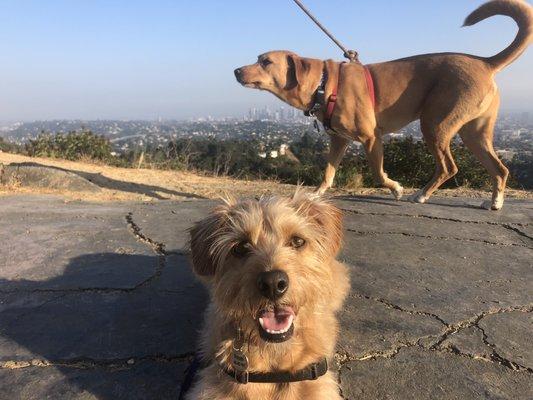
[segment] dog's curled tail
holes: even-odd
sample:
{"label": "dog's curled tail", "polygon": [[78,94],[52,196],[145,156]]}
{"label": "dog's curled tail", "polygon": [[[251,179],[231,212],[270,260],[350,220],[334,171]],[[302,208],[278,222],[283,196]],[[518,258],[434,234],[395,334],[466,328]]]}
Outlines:
{"label": "dog's curled tail", "polygon": [[526,2],[522,0],[492,0],[482,5],[468,16],[465,21],[463,26],[470,26],[495,15],[501,15],[508,16],[515,20],[519,28],[518,33],[511,45],[499,53],[491,57],[486,58],[487,63],[491,65],[497,72],[511,63],[523,53],[533,39],[533,8]]}

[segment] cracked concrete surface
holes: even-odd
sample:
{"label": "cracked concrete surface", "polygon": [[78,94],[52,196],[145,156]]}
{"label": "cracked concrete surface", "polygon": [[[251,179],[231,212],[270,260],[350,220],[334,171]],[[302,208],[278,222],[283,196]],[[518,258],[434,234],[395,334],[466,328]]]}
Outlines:
{"label": "cracked concrete surface", "polygon": [[[187,228],[215,204],[210,201],[161,202],[142,204],[111,204],[67,203],[49,196],[17,196],[0,198],[0,399],[175,399],[184,370],[193,353],[207,294],[193,277],[187,261]],[[478,209],[476,199],[434,199],[431,204],[418,205],[376,197],[338,198],[337,203],[345,211],[346,241],[341,257],[351,268],[352,291],[340,316],[342,328],[336,359],[344,399],[528,399],[533,397],[533,350],[530,338],[533,326],[532,258],[533,254],[533,204],[529,201],[509,201],[502,212],[493,213]]]}

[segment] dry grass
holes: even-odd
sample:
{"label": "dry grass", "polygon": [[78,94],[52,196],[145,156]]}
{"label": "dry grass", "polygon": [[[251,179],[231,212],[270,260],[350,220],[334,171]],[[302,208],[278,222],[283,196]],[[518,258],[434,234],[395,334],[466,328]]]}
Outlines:
{"label": "dry grass", "polygon": [[[99,192],[73,192],[69,191],[24,187],[17,185],[8,187],[0,185],[0,195],[7,195],[15,193],[53,194],[61,196],[68,200],[80,200],[100,202],[115,201],[155,201],[162,199],[182,200],[189,198],[217,198],[227,193],[236,196],[254,196],[271,193],[282,194],[288,194],[294,192],[295,186],[264,180],[247,181],[224,177],[213,177],[198,175],[190,172],[141,169],[117,168],[89,162],[75,162],[63,160],[46,158],[36,158],[2,152],[0,152],[0,164],[30,162],[46,166],[53,166],[74,172],[78,172],[90,177],[91,181],[103,189]],[[438,196],[457,197],[488,197],[487,192],[461,188],[452,190],[442,190],[438,192]],[[350,190],[335,189],[331,194],[358,194],[362,195],[375,194],[388,195],[388,191],[381,189],[365,188]],[[507,190],[508,197],[533,199],[533,191]],[[408,195],[413,190],[405,190]]]}

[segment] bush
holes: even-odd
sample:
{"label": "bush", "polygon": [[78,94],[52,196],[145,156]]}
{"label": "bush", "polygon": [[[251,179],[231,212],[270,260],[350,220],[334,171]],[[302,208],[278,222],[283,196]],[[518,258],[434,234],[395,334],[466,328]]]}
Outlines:
{"label": "bush", "polygon": [[[400,140],[394,140],[385,145],[384,158],[385,171],[389,172],[392,179],[397,180],[404,185],[414,187],[423,187],[431,178],[435,169],[435,162],[431,154],[428,152],[424,142],[420,141],[415,141],[412,137],[408,137]],[[451,188],[464,186],[475,188],[487,188],[491,187],[490,178],[482,165],[478,162],[470,151],[462,144],[455,142],[451,144],[451,150],[458,169],[457,175],[443,184],[442,188]]]}
{"label": "bush", "polygon": [[88,130],[83,130],[79,132],[73,131],[66,134],[60,133],[53,135],[43,132],[34,140],[30,140],[26,146],[26,150],[29,156],[62,158],[69,160],[91,159],[92,160],[109,161],[113,158],[111,154],[112,150],[110,142],[102,136],[96,135],[92,132]]}
{"label": "bush", "polygon": [[[328,137],[314,137],[306,133],[298,140],[292,143],[290,150],[294,157],[282,156],[275,158],[257,156],[263,146],[259,142],[238,140],[216,141],[209,139],[198,139],[194,140],[182,139],[170,143],[166,148],[146,149],[145,161],[159,168],[188,169],[216,175],[228,175],[236,177],[252,179],[275,179],[283,183],[302,183],[306,185],[317,185],[321,183],[327,160]],[[423,142],[409,137],[384,144],[384,167],[392,179],[397,180],[402,184],[409,187],[422,187],[431,179],[435,168],[434,160]],[[446,188],[465,186],[475,188],[487,188],[491,186],[490,179],[485,170],[462,144],[454,143],[451,149],[459,170],[458,174],[442,186]],[[363,186],[374,186],[374,180],[363,153],[353,152],[344,158],[337,172],[335,180],[337,186],[353,189]],[[131,152],[128,157],[130,164],[139,157]]]}
{"label": "bush", "polygon": [[[324,136],[313,136],[308,133],[303,134],[300,139],[292,143],[286,156],[273,157],[259,158],[259,152],[266,150],[261,142],[254,140],[218,140],[210,138],[188,139],[178,139],[163,146],[136,149],[117,157],[110,156],[112,149],[108,140],[89,131],[52,135],[43,133],[36,139],[25,146],[29,155],[63,158],[71,160],[88,159],[99,160],[115,166],[137,167],[142,154],[143,164],[157,169],[191,170],[216,176],[230,176],[246,179],[274,179],[280,182],[315,186],[321,183],[327,161],[328,138]],[[434,160],[423,142],[409,137],[388,142],[384,147],[384,168],[393,179],[408,187],[422,187],[431,179],[435,168]],[[459,171],[457,175],[444,184],[443,188],[466,187],[487,189],[491,187],[490,179],[485,169],[461,143],[455,141],[452,145],[452,152]],[[373,177],[363,152],[351,151],[343,160],[336,174],[335,182],[337,186],[352,189],[375,186]],[[509,187],[533,188],[533,156],[528,153],[515,156],[509,167],[513,177],[509,181]]]}
{"label": "bush", "polygon": [[23,148],[23,147],[14,143],[12,143],[5,141],[5,139],[0,137],[0,151],[8,152],[13,153],[22,153],[24,149]]}
{"label": "bush", "polygon": [[529,152],[515,155],[511,161],[508,166],[512,178],[516,180],[519,188],[529,190],[533,189],[533,153]]}

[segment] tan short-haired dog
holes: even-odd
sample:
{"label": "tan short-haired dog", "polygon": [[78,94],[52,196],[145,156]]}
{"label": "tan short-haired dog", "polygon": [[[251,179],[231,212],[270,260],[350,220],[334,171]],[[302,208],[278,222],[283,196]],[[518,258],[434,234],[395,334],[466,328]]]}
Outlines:
{"label": "tan short-haired dog", "polygon": [[228,201],[218,207],[205,219],[195,224],[191,231],[191,245],[193,270],[209,287],[211,298],[206,314],[200,350],[203,366],[185,400],[332,400],[341,399],[335,375],[328,370],[327,361],[333,356],[338,330],[338,324],[335,314],[341,306],[349,288],[349,279],[346,267],[336,260],[342,241],[342,214],[335,206],[315,195],[299,191],[292,198],[267,197],[256,200]]}
{"label": "tan short-haired dog", "polygon": [[[495,15],[506,15],[514,19],[519,27],[518,34],[510,46],[495,56],[486,58],[471,55],[454,53],[428,54],[364,66],[358,63],[343,64],[330,60],[325,61],[301,57],[288,51],[274,51],[259,56],[257,63],[234,70],[237,80],[245,86],[269,91],[288,104],[305,111],[313,110],[318,119],[324,122],[331,94],[338,89],[338,96],[330,120],[331,147],[324,179],[318,190],[321,194],[332,186],[335,173],[351,139],[363,143],[369,164],[378,183],[391,190],[397,199],[401,198],[403,190],[399,183],[389,178],[383,169],[382,135],[397,131],[418,118],[425,141],[436,162],[436,171],[428,184],[410,199],[422,204],[447,180],[458,172],[450,150],[450,141],[458,132],[467,147],[472,151],[491,176],[493,183],[492,201],[483,203],[483,207],[496,210],[502,208],[508,171],[498,158],[493,148],[493,131],[499,107],[499,92],[494,80],[495,74],[511,63],[526,50],[533,35],[533,12],[531,6],[520,0],[493,0],[481,6],[467,17],[464,25],[469,26]],[[320,88],[325,92],[321,101],[317,99]],[[372,83],[375,89],[375,98],[372,94]]]}

